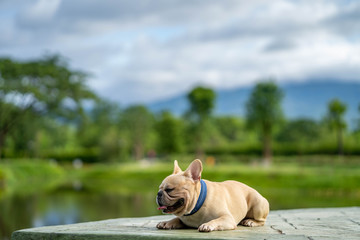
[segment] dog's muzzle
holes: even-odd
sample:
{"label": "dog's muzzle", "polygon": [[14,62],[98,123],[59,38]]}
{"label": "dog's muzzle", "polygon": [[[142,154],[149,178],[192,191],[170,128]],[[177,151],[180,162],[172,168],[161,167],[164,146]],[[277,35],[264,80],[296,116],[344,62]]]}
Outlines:
{"label": "dog's muzzle", "polygon": [[163,192],[161,189],[157,194],[157,196],[156,201],[159,206],[163,206],[164,205],[162,201],[163,193]]}

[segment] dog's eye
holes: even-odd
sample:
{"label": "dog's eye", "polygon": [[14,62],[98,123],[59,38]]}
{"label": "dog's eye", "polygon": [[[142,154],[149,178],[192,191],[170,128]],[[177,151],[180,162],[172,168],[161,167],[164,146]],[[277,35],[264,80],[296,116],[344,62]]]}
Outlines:
{"label": "dog's eye", "polygon": [[173,188],[167,188],[164,190],[168,193],[169,193],[175,189]]}

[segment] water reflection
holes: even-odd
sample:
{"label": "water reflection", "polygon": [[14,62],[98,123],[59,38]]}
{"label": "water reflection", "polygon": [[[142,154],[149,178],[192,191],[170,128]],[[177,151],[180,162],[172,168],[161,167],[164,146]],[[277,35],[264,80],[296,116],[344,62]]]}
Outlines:
{"label": "water reflection", "polygon": [[154,200],[154,195],[151,193],[142,193],[131,195],[107,194],[99,194],[86,192],[72,191],[55,191],[57,192],[35,194],[23,196],[24,195],[15,195],[6,197],[0,200],[0,233],[1,239],[9,239],[12,232],[19,229],[49,225],[69,224],[78,222],[91,221],[123,217],[135,217],[155,215],[158,214]]}
{"label": "water reflection", "polygon": [[[56,196],[56,199],[52,198],[48,198],[49,202],[45,212],[36,213],[32,221],[32,227],[39,227],[47,225],[72,224],[71,223],[79,222],[81,214],[79,210],[76,205],[75,201],[66,202],[64,207],[62,202],[60,202],[62,197]],[[59,206],[63,206],[60,209]]]}

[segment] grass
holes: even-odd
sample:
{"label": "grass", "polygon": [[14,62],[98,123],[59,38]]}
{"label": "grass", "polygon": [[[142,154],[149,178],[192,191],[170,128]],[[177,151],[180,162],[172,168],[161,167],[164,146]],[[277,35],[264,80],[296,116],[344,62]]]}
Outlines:
{"label": "grass", "polygon": [[2,172],[2,182],[3,188],[0,187],[0,195],[2,191],[8,194],[14,192],[22,194],[31,193],[39,191],[44,191],[55,187],[66,179],[66,173],[62,167],[50,162],[38,159],[15,159],[11,160],[2,160],[0,164],[0,172]]}
{"label": "grass", "polygon": [[[300,167],[294,164],[283,164],[267,168],[258,166],[238,165],[222,165],[214,167],[205,167],[202,176],[203,178],[214,181],[222,181],[230,179],[240,181],[252,186],[267,188],[273,187],[286,188],[319,189],[332,189],[349,190],[357,188],[360,181],[360,168],[335,168],[328,166],[316,166]],[[160,184],[163,178],[172,173],[172,165],[168,164],[157,164],[147,168],[140,168],[136,165],[94,166],[85,169],[78,177],[85,182],[90,181],[92,186],[97,180],[111,185],[111,181],[126,185],[130,184],[134,181],[134,185],[146,185]]]}

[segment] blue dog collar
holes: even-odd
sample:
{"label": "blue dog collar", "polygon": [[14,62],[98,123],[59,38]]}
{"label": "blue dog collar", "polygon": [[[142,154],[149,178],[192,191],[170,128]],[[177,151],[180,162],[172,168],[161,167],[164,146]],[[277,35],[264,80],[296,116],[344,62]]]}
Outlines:
{"label": "blue dog collar", "polygon": [[207,186],[205,182],[201,179],[200,181],[201,185],[201,189],[199,197],[196,204],[194,208],[189,214],[185,214],[184,216],[189,216],[195,214],[202,206],[206,198],[207,194]]}

